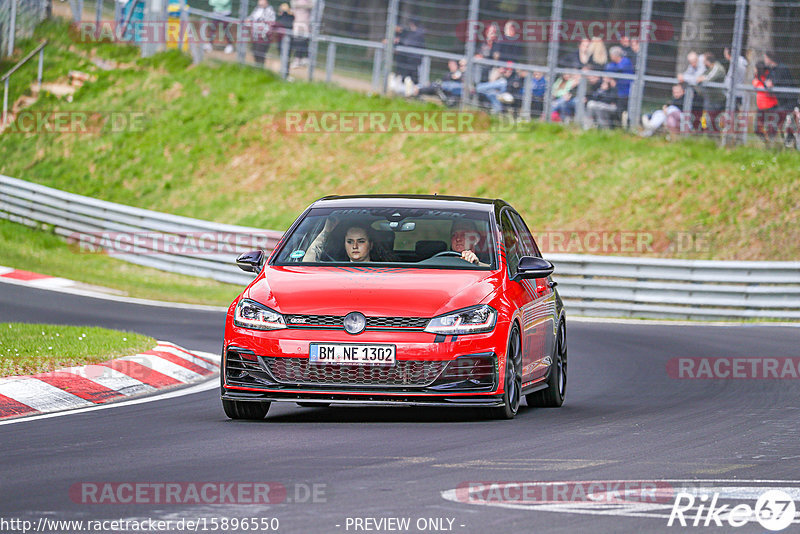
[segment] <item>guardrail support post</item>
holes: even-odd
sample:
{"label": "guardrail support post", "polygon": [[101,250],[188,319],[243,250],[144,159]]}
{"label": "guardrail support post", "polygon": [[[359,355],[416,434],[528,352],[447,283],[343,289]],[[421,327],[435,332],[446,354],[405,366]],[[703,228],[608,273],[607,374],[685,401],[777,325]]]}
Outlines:
{"label": "guardrail support post", "polygon": [[326,53],[326,65],[325,82],[329,84],[332,80],[332,76],[334,68],[335,63],[336,51],[336,43],[330,42],[329,41],[328,46]]}
{"label": "guardrail support post", "polygon": [[392,70],[394,47],[395,32],[398,20],[398,14],[399,0],[390,0],[387,12],[387,23],[385,36],[384,53],[384,62],[382,74],[382,80],[383,94],[386,94],[388,90],[388,77]]}
{"label": "guardrail support post", "polygon": [[[548,42],[547,67],[547,75],[546,87],[543,105],[543,110],[544,120],[550,122],[552,107],[552,87],[555,80],[559,46],[557,32],[552,32],[552,34],[547,36]],[[561,21],[563,9],[563,0],[553,0],[550,20],[552,28]]]}

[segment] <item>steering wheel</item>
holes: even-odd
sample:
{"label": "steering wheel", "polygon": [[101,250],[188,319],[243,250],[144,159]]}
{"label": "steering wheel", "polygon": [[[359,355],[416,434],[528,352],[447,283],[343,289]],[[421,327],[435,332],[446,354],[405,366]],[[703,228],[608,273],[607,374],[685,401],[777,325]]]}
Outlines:
{"label": "steering wheel", "polygon": [[446,250],[435,254],[430,258],[432,258],[448,256],[456,256],[460,258],[461,258],[461,253],[459,252]]}

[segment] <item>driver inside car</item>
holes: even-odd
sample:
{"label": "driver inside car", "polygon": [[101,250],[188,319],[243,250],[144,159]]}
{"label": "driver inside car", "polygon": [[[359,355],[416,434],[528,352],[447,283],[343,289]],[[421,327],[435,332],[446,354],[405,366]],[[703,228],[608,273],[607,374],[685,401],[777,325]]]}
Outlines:
{"label": "driver inside car", "polygon": [[476,246],[480,241],[481,237],[475,225],[472,221],[464,219],[459,219],[454,222],[451,231],[451,249],[455,252],[461,253],[461,258],[470,263],[481,266],[488,266],[488,264],[480,262],[478,257],[474,250]]}

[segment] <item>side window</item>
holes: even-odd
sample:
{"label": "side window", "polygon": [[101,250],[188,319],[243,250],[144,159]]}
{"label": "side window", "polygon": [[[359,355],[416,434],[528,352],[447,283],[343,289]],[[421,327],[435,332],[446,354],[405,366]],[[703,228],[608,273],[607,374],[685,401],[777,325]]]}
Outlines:
{"label": "side window", "polygon": [[509,277],[513,277],[517,272],[520,259],[520,240],[511,222],[509,215],[509,211],[503,211],[501,218],[501,227],[505,248],[506,262],[508,267]]}
{"label": "side window", "polygon": [[523,255],[542,257],[531,233],[526,225],[520,215],[515,212],[510,212],[511,218],[520,236],[521,240],[522,249],[521,251]]}

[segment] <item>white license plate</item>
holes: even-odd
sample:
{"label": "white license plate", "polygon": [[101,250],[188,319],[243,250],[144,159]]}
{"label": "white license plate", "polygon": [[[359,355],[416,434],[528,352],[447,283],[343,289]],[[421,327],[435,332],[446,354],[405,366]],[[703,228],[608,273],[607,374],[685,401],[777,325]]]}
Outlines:
{"label": "white license plate", "polygon": [[353,365],[363,365],[368,366],[372,365],[391,366],[395,365],[395,345],[339,344],[324,344],[310,343],[309,356],[311,363],[318,364]]}

